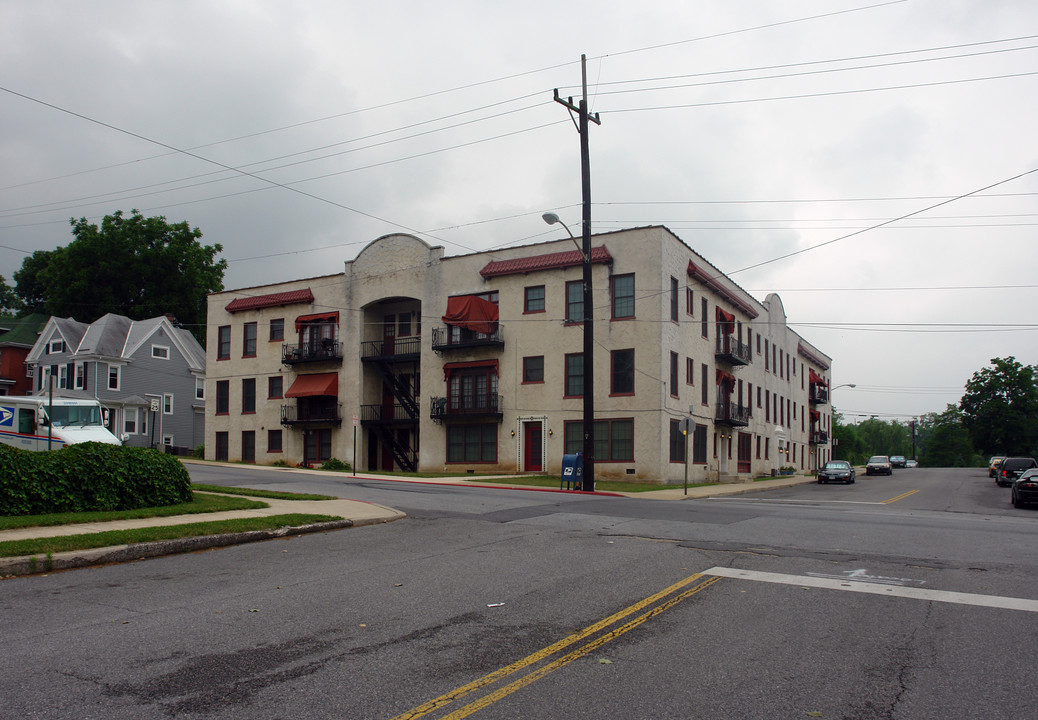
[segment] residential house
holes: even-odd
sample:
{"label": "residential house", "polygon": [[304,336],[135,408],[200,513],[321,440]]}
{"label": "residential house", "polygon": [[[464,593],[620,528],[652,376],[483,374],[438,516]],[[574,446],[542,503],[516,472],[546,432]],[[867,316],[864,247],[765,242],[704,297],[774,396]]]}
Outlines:
{"label": "residential house", "polygon": [[[338,274],[215,293],[208,297],[206,458],[263,463],[316,464],[333,457],[367,471],[560,473],[563,456],[583,450],[583,394],[584,390],[582,257],[568,239],[451,257],[411,235],[393,234],[373,240]],[[829,357],[789,327],[779,295],[756,300],[665,227],[653,226],[594,235],[591,257],[594,323],[595,477],[678,483],[688,480],[745,481],[789,466],[810,471],[830,458]]]}
{"label": "residential house", "polygon": [[46,314],[35,313],[19,318],[0,318],[0,395],[21,396],[29,394],[32,389],[32,379],[27,373],[25,361],[48,317]]}
{"label": "residential house", "polygon": [[53,391],[56,395],[98,398],[108,415],[106,423],[114,434],[123,438],[126,445],[148,447],[164,445],[185,453],[204,443],[205,380],[205,352],[190,331],[175,327],[167,316],[135,321],[121,315],[107,314],[92,323],[83,323],[70,318],[50,317],[27,358],[35,380],[31,394],[45,394]]}

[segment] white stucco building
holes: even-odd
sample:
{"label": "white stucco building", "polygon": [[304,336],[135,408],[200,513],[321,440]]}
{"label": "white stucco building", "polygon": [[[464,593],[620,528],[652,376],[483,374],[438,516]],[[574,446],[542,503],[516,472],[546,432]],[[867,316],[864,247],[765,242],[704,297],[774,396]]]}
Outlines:
{"label": "white stucco building", "polygon": [[[208,303],[206,458],[232,461],[314,463],[333,457],[367,471],[390,470],[559,473],[564,454],[582,451],[583,333],[582,259],[570,239],[451,257],[411,235],[394,234],[374,240],[337,274],[211,294]],[[777,294],[758,302],[663,226],[650,226],[593,236],[595,444],[595,478],[680,483],[685,477],[686,440],[679,422],[690,418],[694,430],[686,439],[690,482],[747,480],[788,466],[807,471],[830,458],[829,357],[790,329]]]}

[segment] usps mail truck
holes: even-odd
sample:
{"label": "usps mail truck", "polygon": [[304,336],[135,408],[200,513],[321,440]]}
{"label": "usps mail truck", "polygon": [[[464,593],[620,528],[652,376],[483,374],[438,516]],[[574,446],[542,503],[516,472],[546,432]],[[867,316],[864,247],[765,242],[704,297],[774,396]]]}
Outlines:
{"label": "usps mail truck", "polygon": [[59,449],[68,445],[92,441],[110,444],[121,444],[120,440],[105,427],[103,420],[104,414],[99,401],[91,399],[56,398],[52,400],[43,396],[18,397],[14,396],[1,396],[0,401],[0,443],[28,450],[38,450]]}

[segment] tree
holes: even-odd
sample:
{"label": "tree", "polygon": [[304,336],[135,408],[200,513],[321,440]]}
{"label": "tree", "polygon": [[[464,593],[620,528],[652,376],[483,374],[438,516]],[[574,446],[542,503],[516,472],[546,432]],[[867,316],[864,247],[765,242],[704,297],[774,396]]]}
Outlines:
{"label": "tree", "polygon": [[90,322],[109,312],[139,319],[171,314],[183,325],[188,327],[204,342],[207,293],[223,290],[222,278],[228,262],[216,259],[222,245],[202,245],[199,240],[203,233],[185,222],[170,224],[162,216],[146,218],[134,209],[128,218],[121,211],[105,217],[99,227],[83,218],[71,221],[74,240],[67,245],[49,252],[39,251],[26,260],[17,276],[19,295],[27,307],[41,300],[43,312]]}
{"label": "tree", "polygon": [[920,455],[920,462],[927,467],[974,467],[983,464],[983,460],[975,454],[969,433],[963,421],[963,415],[955,405],[950,404],[944,413],[939,415],[932,413],[924,417],[923,422],[926,426],[925,438]]}
{"label": "tree", "polygon": [[46,268],[54,251],[37,250],[30,256],[24,259],[21,268],[12,275],[16,285],[14,291],[21,305],[22,313],[27,314],[37,312],[45,312],[46,289],[40,276],[40,272]]}
{"label": "tree", "polygon": [[0,314],[5,314],[10,313],[19,309],[20,304],[12,288],[8,286],[4,277],[0,274]]}
{"label": "tree", "polygon": [[975,372],[965,387],[965,392],[959,403],[964,425],[976,444],[976,449],[985,455],[1028,455],[1038,447],[1038,389],[1035,366],[1024,366],[1011,356],[1007,358],[992,358],[992,367]]}

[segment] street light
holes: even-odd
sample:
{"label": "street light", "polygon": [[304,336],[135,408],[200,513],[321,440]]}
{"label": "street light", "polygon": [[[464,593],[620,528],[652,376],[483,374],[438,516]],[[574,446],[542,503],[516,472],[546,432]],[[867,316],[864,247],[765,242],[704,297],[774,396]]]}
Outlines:
{"label": "street light", "polygon": [[[586,216],[582,236],[582,245],[577,244],[582,261],[583,305],[583,351],[582,355],[584,368],[583,409],[582,427],[583,431],[583,472],[581,480],[581,490],[594,491],[594,386],[592,274],[590,228],[589,217]],[[567,226],[555,213],[547,212],[542,215],[542,219],[549,225],[560,224],[565,228],[571,239],[576,245],[577,240]]]}
{"label": "street light", "polygon": [[831,394],[835,389],[843,388],[841,387],[846,387],[855,388],[857,384],[849,383],[845,383],[847,384],[843,384],[835,386],[829,389]]}

